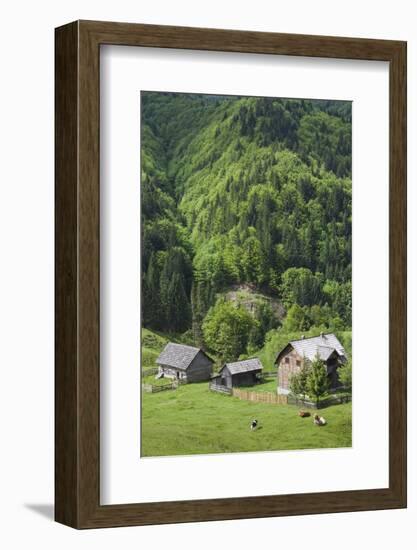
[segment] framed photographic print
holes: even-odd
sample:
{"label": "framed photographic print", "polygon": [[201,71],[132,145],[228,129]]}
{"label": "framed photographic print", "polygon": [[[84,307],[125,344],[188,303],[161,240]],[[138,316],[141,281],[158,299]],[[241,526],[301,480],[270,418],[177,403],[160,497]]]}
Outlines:
{"label": "framed photographic print", "polygon": [[90,528],[398,508],[406,507],[406,43],[393,41],[80,21],[56,29],[56,521],[78,528]]}

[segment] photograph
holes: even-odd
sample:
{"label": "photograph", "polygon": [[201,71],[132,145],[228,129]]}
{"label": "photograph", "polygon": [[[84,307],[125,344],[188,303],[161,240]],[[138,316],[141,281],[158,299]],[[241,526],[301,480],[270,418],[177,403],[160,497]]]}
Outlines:
{"label": "photograph", "polygon": [[239,96],[150,91],[140,91],[141,122],[140,179],[141,254],[141,426],[140,457],[352,447],[352,102],[342,100]]}

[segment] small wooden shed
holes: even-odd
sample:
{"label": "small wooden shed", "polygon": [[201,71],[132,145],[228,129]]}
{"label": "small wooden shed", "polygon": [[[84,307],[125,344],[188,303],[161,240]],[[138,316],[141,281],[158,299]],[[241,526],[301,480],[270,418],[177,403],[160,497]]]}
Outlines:
{"label": "small wooden shed", "polygon": [[189,382],[210,380],[213,368],[213,360],[201,349],[190,346],[170,342],[165,347],[158,357],[156,361],[158,365],[158,377],[164,377],[177,379]]}
{"label": "small wooden shed", "polygon": [[220,371],[218,377],[216,377],[216,384],[225,386],[229,388],[240,386],[249,386],[253,385],[259,381],[263,366],[261,362],[258,358],[253,358],[251,359],[225,364]]}

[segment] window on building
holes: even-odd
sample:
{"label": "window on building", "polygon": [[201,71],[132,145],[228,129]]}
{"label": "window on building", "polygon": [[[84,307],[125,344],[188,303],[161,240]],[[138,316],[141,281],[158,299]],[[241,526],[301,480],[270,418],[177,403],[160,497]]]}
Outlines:
{"label": "window on building", "polygon": [[296,360],[296,365],[300,367],[301,365],[301,361],[300,360]]}
{"label": "window on building", "polygon": [[285,363],[289,363],[290,361],[289,357],[286,357],[285,359]]}

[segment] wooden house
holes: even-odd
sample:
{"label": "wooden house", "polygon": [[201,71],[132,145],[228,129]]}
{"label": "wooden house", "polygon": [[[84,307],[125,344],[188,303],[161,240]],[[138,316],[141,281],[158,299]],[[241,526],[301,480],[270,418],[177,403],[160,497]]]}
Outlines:
{"label": "wooden house", "polygon": [[339,387],[338,368],[347,361],[345,351],[342,345],[338,339],[333,333],[325,334],[322,333],[318,336],[307,338],[303,338],[289,342],[277,355],[275,362],[278,368],[278,392],[284,394],[290,392],[289,384],[291,375],[298,373],[302,368],[306,362],[313,362],[317,357],[322,360],[325,364],[330,382],[331,390]]}
{"label": "wooden house", "polygon": [[168,343],[158,357],[156,361],[158,365],[158,373],[157,377],[164,377],[182,380],[188,382],[203,381],[211,379],[213,367],[213,360],[201,349],[185,345],[173,343]]}
{"label": "wooden house", "polygon": [[258,382],[263,368],[261,361],[257,358],[256,358],[230,363],[226,363],[219,372],[218,376],[216,376],[215,384],[230,388],[240,386],[251,386]]}

